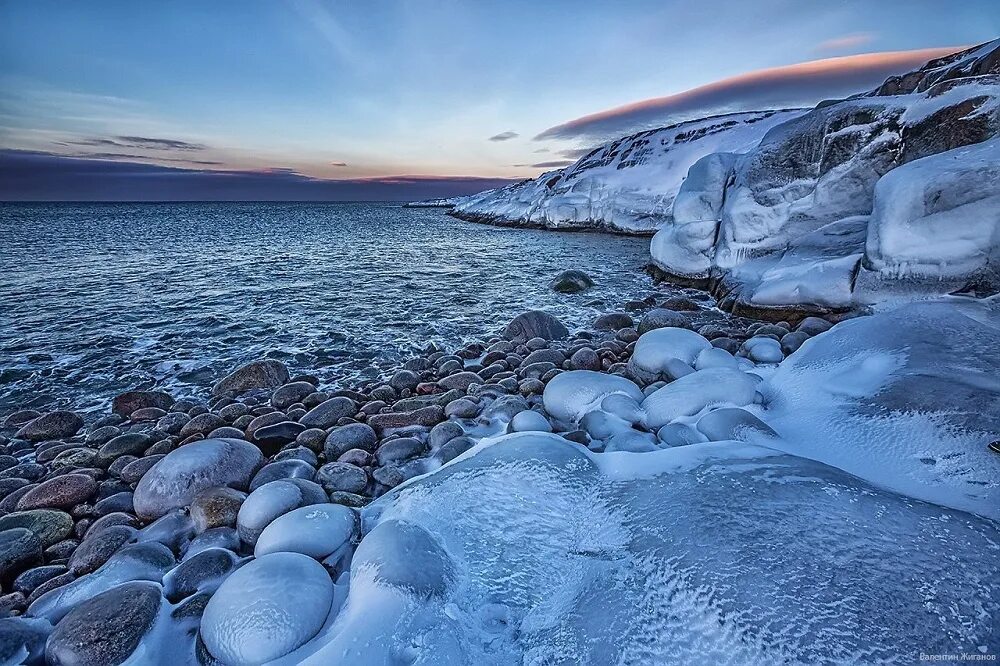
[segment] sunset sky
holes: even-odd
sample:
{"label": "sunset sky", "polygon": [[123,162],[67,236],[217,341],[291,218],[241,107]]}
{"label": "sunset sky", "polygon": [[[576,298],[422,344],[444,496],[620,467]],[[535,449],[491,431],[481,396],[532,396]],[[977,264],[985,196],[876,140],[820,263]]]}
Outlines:
{"label": "sunset sky", "polygon": [[[136,198],[155,198],[159,190],[142,188],[168,176],[183,182],[193,198],[226,198],[234,183],[251,183],[264,198],[297,198],[298,188],[316,179],[345,181],[325,186],[323,198],[406,198],[471,191],[566,164],[586,148],[632,131],[717,112],[804,105],[873,87],[891,73],[908,70],[935,56],[1000,36],[1000,4],[995,0],[964,0],[960,3],[905,0],[806,2],[799,0],[703,0],[699,2],[461,2],[452,0],[235,2],[67,2],[0,0],[0,160],[1,198],[84,198],[82,189],[132,178]],[[121,188],[108,186],[108,198],[121,198]]]}

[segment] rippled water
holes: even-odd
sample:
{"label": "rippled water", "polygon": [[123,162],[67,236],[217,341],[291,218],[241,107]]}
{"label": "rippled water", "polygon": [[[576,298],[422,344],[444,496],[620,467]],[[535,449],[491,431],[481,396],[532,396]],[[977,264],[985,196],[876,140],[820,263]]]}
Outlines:
{"label": "rippled water", "polygon": [[[497,331],[515,315],[529,308],[548,309],[572,327],[587,325],[605,302],[611,308],[648,290],[651,280],[640,270],[648,257],[647,239],[489,227],[456,220],[435,209],[406,209],[389,204],[186,203],[182,204],[0,204],[0,416],[17,408],[61,405],[83,410],[101,409],[118,391],[164,385],[177,394],[196,393],[237,364],[265,356],[282,359],[294,370],[312,372],[331,385],[375,376],[433,340],[449,344]],[[552,275],[571,266],[593,275],[597,287],[581,295],[560,295],[547,288]]]}

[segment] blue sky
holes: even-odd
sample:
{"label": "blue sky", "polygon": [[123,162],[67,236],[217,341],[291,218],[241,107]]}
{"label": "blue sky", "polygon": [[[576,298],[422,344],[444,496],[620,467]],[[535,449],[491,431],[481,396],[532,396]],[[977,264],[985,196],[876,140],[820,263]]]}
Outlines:
{"label": "blue sky", "polygon": [[[563,152],[590,145],[607,136],[679,118],[677,107],[651,105],[640,117],[617,114],[612,124],[572,124],[578,118],[655,98],[663,98],[759,70],[842,56],[972,45],[1000,35],[1000,1],[964,0],[960,3],[911,0],[816,2],[797,0],[666,2],[469,2],[424,0],[351,2],[332,0],[172,2],[68,2],[0,0],[0,148],[206,170],[283,170],[321,179],[360,179],[402,175],[510,178],[531,176],[567,158]],[[777,96],[758,95],[757,87],[723,85],[726,109],[805,103],[871,86],[893,67],[909,69],[909,64],[846,60],[832,65],[837,77],[792,80]]]}

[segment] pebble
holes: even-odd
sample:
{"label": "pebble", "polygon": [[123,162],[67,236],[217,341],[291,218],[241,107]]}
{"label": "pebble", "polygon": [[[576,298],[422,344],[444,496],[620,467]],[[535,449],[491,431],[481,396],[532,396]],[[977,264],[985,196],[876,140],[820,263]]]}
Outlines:
{"label": "pebble", "polygon": [[[325,569],[316,560],[298,553],[272,553],[255,559],[226,578],[208,603],[202,616],[200,634],[209,653],[222,662],[231,666],[249,666],[277,659],[289,653],[315,636],[325,622],[333,601],[333,585]],[[252,613],[245,612],[248,606],[256,610]]]}
{"label": "pebble", "polygon": [[67,572],[67,567],[63,565],[45,565],[28,569],[22,573],[13,581],[12,588],[26,595],[28,595],[41,584],[55,577],[63,574]]}
{"label": "pebble", "polygon": [[163,585],[164,595],[168,601],[175,604],[186,597],[205,592],[212,593],[227,575],[237,567],[238,559],[233,552],[220,548],[209,548],[193,555],[184,561],[164,576]]}
{"label": "pebble", "polygon": [[362,493],[368,484],[368,476],[364,469],[351,463],[338,461],[328,463],[319,468],[316,474],[316,482],[320,484],[327,493],[340,491],[358,494]]}
{"label": "pebble", "polygon": [[128,391],[117,396],[113,399],[111,408],[113,413],[126,418],[138,410],[154,408],[168,411],[174,403],[174,399],[166,393],[158,391]]}
{"label": "pebble", "polygon": [[297,459],[287,459],[269,463],[260,469],[251,481],[250,492],[265,484],[279,479],[290,478],[298,478],[312,480],[316,474],[316,470],[313,465],[305,461]]}
{"label": "pebble", "polygon": [[123,525],[115,525],[103,529],[93,536],[83,540],[70,557],[68,567],[71,572],[78,576],[95,571],[109,559],[116,552],[127,543],[135,538],[138,532],[134,527]]}
{"label": "pebble", "polygon": [[272,521],[279,516],[298,507],[327,502],[327,493],[316,483],[299,479],[284,479],[265,484],[248,495],[240,508],[237,518],[237,531],[240,539],[247,544],[254,544],[262,530]]}
{"label": "pebble", "polygon": [[189,506],[189,514],[194,525],[195,532],[199,534],[209,529],[220,527],[228,527],[236,525],[238,513],[247,496],[245,493],[228,487],[216,487],[205,489],[196,495]]}
{"label": "pebble", "polygon": [[28,529],[21,527],[13,527],[0,530],[0,582],[5,590],[10,589],[10,585],[15,578],[27,569],[43,563],[42,543],[38,536]]}
{"label": "pebble", "polygon": [[275,390],[271,397],[270,404],[274,407],[278,409],[284,410],[296,403],[300,403],[304,398],[315,391],[315,386],[309,382],[301,381],[295,381],[283,385]]}
{"label": "pebble", "polygon": [[62,439],[74,436],[84,425],[83,419],[78,415],[70,411],[60,410],[44,414],[28,422],[16,432],[15,438],[36,442],[47,440]]}
{"label": "pebble", "polygon": [[33,488],[20,499],[17,505],[18,511],[47,508],[68,508],[86,501],[97,491],[97,484],[91,477],[81,474],[65,474],[48,480]]}
{"label": "pebble", "polygon": [[252,362],[239,368],[216,383],[212,389],[213,395],[234,394],[240,394],[255,389],[277,388],[289,381],[290,377],[287,367],[279,361],[271,359]]}
{"label": "pebble", "polygon": [[362,449],[368,451],[374,451],[378,442],[378,436],[370,424],[350,424],[334,428],[326,438],[324,446],[324,452],[327,460],[334,460],[350,449]]}
{"label": "pebble", "polygon": [[590,288],[594,285],[592,278],[584,272],[576,269],[569,269],[561,272],[551,281],[550,286],[554,291],[561,293],[578,293],[586,290]]}
{"label": "pebble", "polygon": [[135,490],[134,502],[137,515],[148,520],[158,518],[172,509],[189,505],[194,496],[204,489],[219,486],[228,486],[243,490],[247,489],[253,475],[263,462],[263,456],[258,448],[244,441],[227,439],[207,439],[188,444],[169,453],[152,467],[141,479]]}
{"label": "pebble", "polygon": [[675,311],[661,308],[656,308],[646,313],[640,321],[636,332],[640,335],[655,329],[668,327],[683,328],[692,328],[689,318],[685,315]]}
{"label": "pebble", "polygon": [[268,455],[273,455],[284,445],[295,441],[298,435],[306,429],[303,424],[292,421],[284,421],[259,428],[253,434],[253,441]]}
{"label": "pebble", "polygon": [[594,330],[601,331],[615,331],[634,326],[634,320],[627,313],[621,312],[611,312],[600,315],[596,318],[593,324]]}
{"label": "pebble", "polygon": [[484,380],[478,374],[468,371],[463,371],[448,376],[441,379],[437,382],[440,387],[446,390],[451,390],[456,389],[462,391],[467,390],[470,385],[474,383],[483,383]]}
{"label": "pebble", "polygon": [[533,310],[521,314],[514,318],[505,328],[503,332],[503,337],[515,341],[525,341],[537,337],[546,340],[562,339],[568,337],[569,331],[557,318],[545,312],[537,310]]}
{"label": "pebble", "polygon": [[464,434],[463,428],[457,423],[453,421],[445,421],[434,426],[431,430],[428,436],[428,444],[430,448],[435,450],[447,442],[454,438]]}
{"label": "pebble", "polygon": [[417,456],[427,451],[426,444],[418,439],[409,437],[402,437],[386,441],[378,447],[375,453],[376,459],[380,465],[385,465],[391,463],[397,463]]}
{"label": "pebble", "polygon": [[195,416],[188,421],[180,430],[178,434],[181,438],[185,438],[195,435],[206,435],[213,430],[227,425],[226,421],[217,414],[206,412]]}
{"label": "pebble", "polygon": [[0,518],[0,531],[16,528],[25,528],[32,532],[40,541],[42,548],[47,548],[65,539],[73,532],[73,520],[71,516],[63,511],[51,509],[34,509],[10,513]]}
{"label": "pebble", "polygon": [[354,416],[357,412],[357,407],[355,401],[346,397],[334,397],[318,405],[306,413],[299,419],[299,423],[306,428],[318,428],[325,429],[334,426],[342,418]]}
{"label": "pebble", "polygon": [[324,558],[348,546],[356,533],[358,520],[354,511],[340,504],[324,503],[297,508],[278,517],[266,527],[260,535],[254,549],[255,558],[277,552],[294,552],[316,558]]}
{"label": "pebble", "polygon": [[368,423],[377,433],[383,433],[387,430],[412,426],[430,427],[445,419],[443,407],[436,405],[430,406],[407,412],[394,412],[374,415],[369,418]]}
{"label": "pebble", "polygon": [[458,418],[463,419],[476,417],[480,410],[480,406],[475,402],[466,398],[461,398],[451,401],[446,404],[444,408],[444,415],[448,418]]}
{"label": "pebble", "polygon": [[103,592],[80,604],[61,619],[47,641],[45,650],[46,662],[52,664],[72,664],[78,666],[114,666],[123,662],[134,652],[155,621],[161,605],[160,588],[155,583],[137,581],[127,583]]}

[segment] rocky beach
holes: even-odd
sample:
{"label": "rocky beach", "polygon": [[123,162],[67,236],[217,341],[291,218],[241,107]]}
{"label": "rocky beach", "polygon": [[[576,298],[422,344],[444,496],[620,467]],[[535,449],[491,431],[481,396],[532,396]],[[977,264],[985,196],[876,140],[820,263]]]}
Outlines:
{"label": "rocky beach", "polygon": [[1000,40],[935,59],[872,90],[814,106],[717,115],[647,130],[597,146],[556,171],[475,194],[398,204],[352,203],[3,204],[0,230],[5,232],[0,384],[0,665],[477,664],[897,664],[927,661],[995,661],[1000,653],[1000,380]]}

